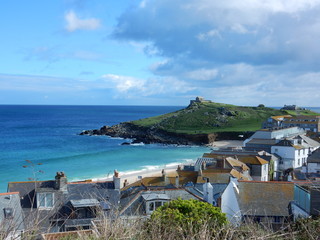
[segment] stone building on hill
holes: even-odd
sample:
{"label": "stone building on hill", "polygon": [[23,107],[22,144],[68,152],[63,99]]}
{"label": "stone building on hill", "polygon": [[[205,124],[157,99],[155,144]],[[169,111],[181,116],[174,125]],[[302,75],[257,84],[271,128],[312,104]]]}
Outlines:
{"label": "stone building on hill", "polygon": [[190,105],[192,105],[194,103],[209,103],[213,102],[210,100],[206,100],[202,97],[198,96],[194,99],[196,100],[190,100]]}

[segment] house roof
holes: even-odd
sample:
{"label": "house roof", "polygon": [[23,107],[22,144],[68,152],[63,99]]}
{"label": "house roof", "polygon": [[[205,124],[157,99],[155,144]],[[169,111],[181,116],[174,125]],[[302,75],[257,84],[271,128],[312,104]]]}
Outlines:
{"label": "house roof", "polygon": [[159,193],[153,193],[155,192],[147,193],[149,192],[142,194],[142,198],[146,201],[159,200],[170,200],[170,198],[167,194]]}
{"label": "house roof", "polygon": [[272,116],[271,118],[277,121],[281,121],[286,117],[293,117],[290,115],[284,115],[280,116]]}
{"label": "house roof", "polygon": [[296,120],[294,119],[301,120],[305,120],[303,119],[308,120],[314,119],[316,120],[320,118],[320,116],[318,115],[299,115],[295,116],[288,116],[284,117],[287,118],[284,120],[291,119]]}
{"label": "house roof", "polygon": [[[40,228],[42,228],[46,232],[50,226],[51,219],[67,218],[72,211],[72,207],[89,204],[88,199],[95,199],[96,202],[104,202],[108,205],[108,209],[117,209],[120,196],[119,190],[114,189],[114,185],[113,182],[79,182],[66,185],[66,192],[55,188],[55,180],[50,180],[48,181],[13,182],[8,183],[8,191],[18,192],[21,199],[21,205],[26,215],[25,223],[31,224],[40,217],[35,212],[39,212],[41,219],[42,219]],[[37,211],[37,202],[36,193],[38,192],[48,192],[53,193],[53,201],[54,205],[50,212],[45,211]],[[102,208],[106,206],[100,205]]]}
{"label": "house roof", "polygon": [[307,159],[307,162],[310,163],[320,163],[320,148],[319,148],[313,152],[312,153]]}
{"label": "house roof", "polygon": [[239,193],[237,196],[239,204],[241,210],[243,215],[266,216],[289,216],[288,209],[289,202],[293,200],[294,195],[294,183],[290,182],[274,182],[276,181],[268,182],[246,181],[239,181],[238,184]]}
{"label": "house roof", "polygon": [[0,215],[1,231],[12,231],[23,230],[24,228],[24,222],[23,224],[24,215],[20,204],[20,200],[19,193],[15,192],[10,192],[6,193],[0,193]]}
{"label": "house roof", "polygon": [[128,194],[120,199],[120,215],[125,216],[135,216],[140,215],[138,216],[146,215],[145,202],[147,200],[145,196],[148,195],[152,197],[158,195],[163,197],[162,200],[174,200],[180,198],[186,200],[191,199],[195,199],[202,200],[202,198],[185,189],[178,188],[174,189],[169,189],[164,188],[160,189],[147,189],[149,190],[144,189],[136,192],[136,191],[132,194]]}
{"label": "house roof", "polygon": [[299,144],[294,144],[291,140],[285,139],[280,141],[274,146],[290,147],[292,147],[297,150],[305,149],[311,147],[307,142]]}
{"label": "house roof", "polygon": [[237,156],[239,160],[240,161],[247,164],[256,165],[261,165],[268,164],[268,161],[267,161],[262,158],[258,156],[246,155],[248,156]]}
{"label": "house roof", "polygon": [[252,139],[246,143],[246,147],[249,144],[255,144],[270,145],[274,145],[276,143],[276,139],[264,139],[254,138]]}
{"label": "house roof", "polygon": [[86,207],[90,207],[99,206],[99,201],[96,199],[81,199],[79,200],[70,200],[71,205],[75,208]]}
{"label": "house roof", "polygon": [[[216,203],[218,202],[218,200],[221,196],[224,191],[228,185],[227,183],[211,183],[212,187],[213,197]],[[204,183],[198,183],[191,187],[187,187],[185,188],[189,190],[188,191],[193,193],[193,194],[198,196],[201,198],[203,198],[204,197],[203,192],[203,187]]]}
{"label": "house roof", "polygon": [[198,173],[197,171],[190,171],[178,170],[180,171],[171,172],[166,174],[166,181],[164,177],[165,176],[159,176],[145,177],[121,189],[122,191],[128,189],[132,187],[139,186],[155,187],[157,186],[162,187],[167,186],[171,188],[175,186],[177,177],[178,177],[179,182],[179,186],[185,185],[189,182],[196,182]]}
{"label": "house roof", "polygon": [[320,147],[320,143],[314,140],[309,137],[308,137],[305,135],[299,135],[299,137],[303,139],[310,147],[315,147],[313,148],[317,147]]}
{"label": "house roof", "polygon": [[230,178],[230,170],[227,169],[222,172],[205,172],[205,169],[200,177],[199,175],[196,182],[197,183],[205,183],[207,178],[208,180],[209,178],[209,182],[216,183],[228,183]]}
{"label": "house roof", "polygon": [[244,162],[243,164],[243,162],[233,158],[229,157],[227,157],[226,160],[233,168],[241,168],[238,170],[247,171],[250,169]]}

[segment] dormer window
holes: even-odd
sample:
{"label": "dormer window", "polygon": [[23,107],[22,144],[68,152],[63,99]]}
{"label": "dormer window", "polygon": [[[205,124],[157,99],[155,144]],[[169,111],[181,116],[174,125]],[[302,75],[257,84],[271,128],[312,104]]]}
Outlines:
{"label": "dormer window", "polygon": [[54,193],[44,192],[42,193],[37,193],[37,205],[39,209],[51,209],[53,207],[54,203]]}
{"label": "dormer window", "polygon": [[13,212],[14,212],[13,208],[5,208],[3,209],[4,211],[4,215],[5,219],[12,219],[13,217]]}
{"label": "dormer window", "polygon": [[154,211],[158,208],[162,206],[165,203],[169,201],[167,200],[164,200],[160,201],[151,201],[147,202],[148,208],[148,213],[152,213]]}
{"label": "dormer window", "polygon": [[145,202],[146,206],[146,214],[149,215],[159,207],[163,206],[165,203],[170,201],[170,197],[168,195],[164,194],[150,193],[146,193],[148,194],[143,194],[142,196]]}

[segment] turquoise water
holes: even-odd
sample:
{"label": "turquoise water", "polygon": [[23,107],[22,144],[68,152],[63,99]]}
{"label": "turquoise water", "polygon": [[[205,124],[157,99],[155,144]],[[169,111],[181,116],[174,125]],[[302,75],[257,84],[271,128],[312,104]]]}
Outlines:
{"label": "turquoise water", "polygon": [[160,168],[166,165],[179,162],[185,163],[194,160],[209,150],[205,147],[169,146],[156,144],[148,145],[120,145],[127,140],[102,136],[82,136],[78,135],[82,130],[99,128],[104,125],[113,125],[121,122],[153,116],[181,109],[183,107],[125,106],[16,106],[0,105],[0,192],[6,192],[7,182],[14,181],[26,181],[31,179],[53,179],[57,171],[64,171],[70,181],[106,177],[116,169],[121,172],[129,172],[144,169]]}

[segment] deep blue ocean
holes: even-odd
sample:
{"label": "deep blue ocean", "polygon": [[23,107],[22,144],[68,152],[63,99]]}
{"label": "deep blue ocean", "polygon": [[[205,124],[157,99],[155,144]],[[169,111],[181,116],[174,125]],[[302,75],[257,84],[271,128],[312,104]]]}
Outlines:
{"label": "deep blue ocean", "polygon": [[[106,136],[82,136],[78,135],[82,130],[99,128],[105,125],[113,125],[118,123],[157,115],[175,111],[184,107],[162,106],[58,106],[0,105],[0,193],[7,191],[7,183],[11,181],[26,181],[31,179],[44,180],[53,179],[57,171],[64,171],[70,181],[107,177],[116,169],[121,172],[130,172],[145,169],[161,168],[165,165],[190,162],[210,150],[204,147],[170,146],[157,144],[147,145],[120,145],[125,141],[129,140],[113,138]],[[320,112],[320,108],[308,108],[314,111]]]}
{"label": "deep blue ocean", "polygon": [[82,130],[99,128],[105,125],[113,125],[118,123],[157,115],[175,111],[184,107],[162,106],[58,106],[0,105],[0,192],[6,192],[8,181],[27,181],[31,179],[44,180],[53,179],[57,171],[64,171],[70,181],[106,177],[116,169],[121,172],[129,172],[143,169],[160,168],[166,165],[179,162],[185,163],[195,159],[210,150],[204,147],[168,146],[158,144],[146,145],[120,145],[128,140],[113,138],[106,136],[82,136],[78,135]]}

